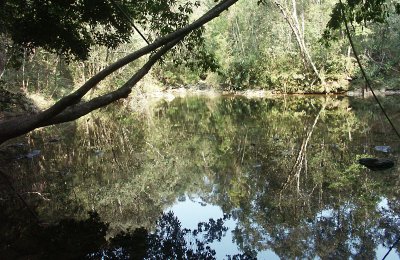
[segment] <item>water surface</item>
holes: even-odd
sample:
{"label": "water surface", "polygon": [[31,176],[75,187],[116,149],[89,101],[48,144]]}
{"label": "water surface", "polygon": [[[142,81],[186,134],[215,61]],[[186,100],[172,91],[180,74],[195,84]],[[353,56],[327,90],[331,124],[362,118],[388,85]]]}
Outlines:
{"label": "water surface", "polygon": [[[272,99],[249,99],[238,97],[217,97],[211,98],[195,96],[153,103],[133,110],[120,105],[94,113],[74,123],[43,129],[4,148],[3,157],[7,159],[5,170],[8,180],[2,179],[1,205],[4,210],[1,214],[3,241],[0,248],[10,257],[19,256],[49,257],[63,255],[68,258],[160,258],[228,259],[357,258],[382,258],[400,235],[399,171],[397,165],[392,169],[380,172],[373,172],[358,165],[357,160],[363,157],[379,157],[397,160],[399,152],[399,141],[372,100],[326,97],[283,97]],[[397,97],[385,98],[385,106],[397,125],[400,119]],[[400,258],[398,243],[387,257]],[[389,152],[379,151],[376,146],[391,147]]]}

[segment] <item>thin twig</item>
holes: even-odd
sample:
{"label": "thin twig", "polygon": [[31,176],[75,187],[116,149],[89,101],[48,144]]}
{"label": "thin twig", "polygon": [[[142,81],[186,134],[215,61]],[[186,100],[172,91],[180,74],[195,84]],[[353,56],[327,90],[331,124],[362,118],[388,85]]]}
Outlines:
{"label": "thin twig", "polygon": [[[346,33],[354,54],[365,81],[368,87],[373,95],[374,98],[378,104],[381,110],[390,124],[393,129],[398,137],[400,138],[400,135],[396,128],[387,114],[376,95],[375,94],[368,78],[361,63],[355,47],[352,39],[350,33],[348,26],[346,17],[342,2],[343,1],[339,0],[341,7],[341,11],[343,16],[343,20],[345,25]],[[398,238],[389,249],[388,251],[382,259],[383,260],[387,257],[393,248],[398,244],[400,240],[400,235]]]}
{"label": "thin twig", "polygon": [[39,192],[25,192],[21,194],[35,194],[42,198],[42,199],[46,201],[50,201],[50,199],[48,199],[48,198],[44,196],[45,195]]}
{"label": "thin twig", "polygon": [[156,148],[150,143],[146,141],[145,143],[149,146],[157,153],[158,153],[158,155],[164,159],[165,159],[165,156],[161,154],[159,150]]}
{"label": "thin twig", "polygon": [[341,7],[342,14],[347,36],[350,44],[352,48],[353,52],[358,64],[365,81],[373,96],[386,118],[398,137],[400,138],[400,134],[392,122],[382,105],[374,92],[374,91],[370,83],[370,81],[366,74],[366,73],[361,63],[357,52],[355,47],[349,30],[345,13],[343,6],[343,4],[341,0],[339,0]]}

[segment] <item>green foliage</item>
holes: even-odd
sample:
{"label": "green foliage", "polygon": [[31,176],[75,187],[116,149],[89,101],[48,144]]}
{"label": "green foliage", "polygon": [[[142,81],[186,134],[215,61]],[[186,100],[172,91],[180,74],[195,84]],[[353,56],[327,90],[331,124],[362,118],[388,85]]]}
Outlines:
{"label": "green foliage", "polygon": [[[240,2],[230,9],[228,15],[212,22],[207,27],[205,33],[206,40],[203,48],[214,56],[214,61],[219,83],[231,90],[240,90],[256,88],[270,89],[278,92],[291,93],[315,92],[319,93],[342,92],[348,89],[349,83],[346,79],[358,77],[359,72],[348,46],[347,39],[344,34],[333,30],[340,28],[342,18],[340,12],[339,5],[331,1],[318,3],[307,2],[297,3],[297,15],[303,25],[305,44],[308,48],[311,56],[325,83],[321,85],[315,80],[315,76],[304,64],[292,30],[274,4],[258,0],[260,6],[254,1],[244,3]],[[398,82],[394,75],[398,65],[397,44],[397,18],[390,16],[391,27],[386,24],[374,25],[369,32],[365,29],[359,30],[355,39],[361,52],[367,54],[363,57],[371,76],[376,77],[377,83],[385,87],[384,83],[389,82],[393,87]],[[365,22],[382,22],[389,12],[394,12],[394,8],[387,6],[381,1],[370,1],[365,7],[359,2],[353,2],[349,4],[353,9],[348,8],[349,15],[355,21],[361,20]],[[196,81],[196,75],[205,78],[207,70],[197,71],[189,70],[191,62],[186,61],[183,68],[170,65],[163,68],[166,72],[167,83],[176,82],[183,85],[188,79],[191,83]],[[185,55],[181,55],[187,60],[192,57]],[[333,7],[333,14],[328,17]],[[330,44],[322,45],[323,41]],[[290,7],[291,3],[285,3]],[[356,88],[358,83],[354,81]]]}
{"label": "green foliage", "polygon": [[[356,1],[337,3],[332,11],[330,20],[324,33],[322,40],[329,45],[337,44],[337,40],[343,37],[343,25],[345,20],[351,24],[351,36],[354,40],[356,49],[360,53],[359,57],[368,75],[374,82],[374,87],[390,88],[397,88],[398,81],[395,75],[399,63],[398,54],[398,29],[399,18],[396,12],[395,3],[384,1],[370,1],[362,2]],[[358,68],[351,73],[354,74],[359,74]]]}
{"label": "green foliage", "polygon": [[188,22],[188,16],[192,11],[193,6],[198,7],[198,3],[186,2],[179,6],[174,0],[164,1],[157,0],[151,1],[95,1],[91,0],[77,1],[39,1],[10,0],[2,2],[0,10],[0,34],[5,35],[11,39],[13,46],[26,48],[29,53],[33,53],[36,47],[41,47],[53,53],[61,54],[65,57],[83,60],[88,58],[91,48],[96,45],[104,46],[108,48],[115,48],[122,43],[128,43],[133,32],[132,23],[136,23],[146,29],[158,35],[163,35],[181,27]]}
{"label": "green foliage", "polygon": [[199,82],[199,78],[204,78],[207,72],[215,72],[220,67],[216,60],[215,53],[212,49],[207,48],[206,44],[203,37],[203,30],[200,29],[195,31],[183,42],[177,45],[171,52],[166,55],[164,60],[155,69],[156,73],[154,73],[155,77],[161,82],[166,85],[187,84]]}
{"label": "green foliage", "polygon": [[[398,4],[378,0],[358,1],[338,3],[332,1],[296,3],[296,14],[301,24],[304,42],[316,67],[326,84],[321,85],[305,62],[293,32],[275,2],[259,1],[240,1],[228,11],[227,15],[214,20],[204,28],[194,31],[170,52],[154,71],[155,78],[168,85],[195,83],[212,75],[211,79],[231,90],[242,90],[254,88],[289,93],[320,92],[341,92],[349,87],[346,79],[357,77],[359,73],[356,67],[345,36],[340,30],[343,24],[342,8],[355,29],[354,38],[367,71],[379,86],[392,88],[398,84],[397,74],[399,62],[398,17],[394,15],[398,10]],[[104,1],[96,2],[96,8],[92,8],[93,1],[69,1],[65,3],[15,0],[1,2],[0,17],[0,33],[4,43],[0,48],[0,67],[10,56],[15,58],[7,62],[8,69],[16,60],[18,67],[25,66],[24,72],[16,70],[5,71],[3,78],[8,88],[17,89],[21,84],[23,89],[57,97],[69,92],[74,84],[81,83],[120,55],[109,55],[121,51],[131,51],[142,45],[143,39],[133,36],[132,22],[140,28],[150,41],[185,25],[197,15],[196,10],[215,5],[213,0],[201,4],[197,1]],[[112,78],[105,85],[121,84],[138,65],[133,66]],[[63,63],[72,59],[87,59],[85,64],[73,64],[69,67]],[[281,4],[290,12],[292,3],[280,0]],[[48,55],[50,53],[62,54],[62,58]],[[329,47],[320,44],[324,41]]]}
{"label": "green foliage", "polygon": [[[255,2],[240,2],[230,9],[228,15],[212,22],[207,26],[206,35],[206,46],[214,52],[219,66],[218,73],[221,83],[225,83],[229,89],[238,90],[257,88],[268,89],[288,93],[311,92],[323,92],[328,88],[316,85],[315,76],[305,68],[293,33],[277,7],[272,3],[263,2],[260,6]],[[328,11],[332,3],[328,2],[319,4],[305,2],[298,5],[299,15],[305,16],[305,22],[304,32],[307,45],[311,51],[311,55],[316,62],[317,68],[322,71],[324,77],[330,82],[341,80],[346,69],[346,57],[341,55],[342,46],[338,44],[328,49],[321,46],[319,42],[324,26],[328,19]],[[331,87],[331,91],[336,91],[336,87]]]}
{"label": "green foliage", "polygon": [[[9,160],[2,166],[12,170],[15,189],[26,196],[29,205],[35,205],[36,212],[45,222],[58,222],[59,218],[72,217],[85,220],[87,210],[96,210],[102,222],[109,222],[107,236],[117,242],[131,241],[127,231],[142,226],[149,230],[167,235],[180,230],[171,228],[168,232],[155,225],[160,213],[182,197],[199,197],[206,203],[218,206],[235,219],[234,240],[244,253],[270,249],[282,258],[330,257],[334,258],[361,254],[371,256],[380,244],[393,244],[393,234],[398,233],[397,217],[399,212],[396,181],[397,168],[382,173],[370,171],[356,164],[358,157],[365,153],[378,157],[383,155],[373,149],[376,144],[392,144],[395,139],[376,114],[379,110],[371,100],[349,98],[311,97],[292,96],[273,99],[251,99],[228,97],[210,99],[202,97],[177,98],[170,102],[162,101],[145,108],[143,113],[133,113],[121,103],[79,121],[67,128],[55,127],[35,132],[27,144],[13,148],[13,158],[35,148],[41,150],[41,155],[31,159]],[[384,104],[390,113],[398,113],[398,101],[395,96]],[[3,190],[1,203],[10,205],[6,209],[20,205],[8,199],[11,195]],[[377,206],[382,197],[389,200],[385,210]],[[202,228],[211,231],[216,222]],[[156,236],[155,240],[161,249],[163,243]],[[27,190],[41,193],[41,198],[37,193],[25,194]],[[169,216],[170,223],[179,223]],[[392,156],[397,157],[399,151],[394,151]],[[15,210],[18,217],[22,210]]]}
{"label": "green foliage", "polygon": [[377,23],[381,23],[385,22],[390,13],[393,13],[393,6],[397,5],[397,3],[392,3],[387,1],[381,0],[370,0],[366,1],[352,0],[341,2],[336,4],[332,10],[331,17],[327,25],[327,29],[326,33],[329,34],[329,30],[336,30],[340,29],[345,20],[350,23],[365,24],[368,22]]}
{"label": "green foliage", "polygon": [[[131,39],[131,43],[122,45],[114,49],[98,46],[94,46],[91,51],[91,55],[84,61],[67,61],[60,56],[48,52],[42,49],[36,49],[35,53],[28,56],[23,57],[21,66],[17,68],[7,68],[4,72],[2,78],[4,80],[3,84],[4,88],[15,92],[22,91],[29,94],[39,95],[48,100],[57,99],[67,94],[76,87],[82,85],[90,78],[111,63],[133,51],[140,45],[140,39],[135,37]],[[103,81],[96,88],[96,93],[103,93],[123,84],[129,76],[136,72],[143,61],[139,60],[119,70]]]}

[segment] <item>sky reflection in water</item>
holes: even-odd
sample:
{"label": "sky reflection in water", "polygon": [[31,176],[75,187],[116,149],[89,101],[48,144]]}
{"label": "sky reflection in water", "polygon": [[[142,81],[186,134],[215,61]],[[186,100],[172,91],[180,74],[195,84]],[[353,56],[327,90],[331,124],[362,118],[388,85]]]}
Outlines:
{"label": "sky reflection in water", "polygon": [[[93,114],[75,124],[38,132],[21,148],[11,150],[15,159],[34,150],[41,150],[40,156],[11,160],[11,167],[21,173],[12,179],[20,193],[45,194],[47,200],[32,196],[26,198],[43,221],[54,224],[63,218],[85,219],[89,210],[98,212],[101,221],[109,224],[106,236],[110,239],[125,231],[141,227],[154,231],[161,212],[172,211],[181,223],[181,228],[197,229],[199,223],[223,218],[227,231],[219,230],[218,225],[209,231],[215,235],[209,244],[215,251],[218,259],[247,252],[262,259],[293,258],[381,258],[400,234],[399,222],[400,206],[398,186],[398,167],[382,172],[372,172],[358,165],[357,158],[368,156],[393,158],[397,163],[399,143],[382,118],[373,102],[366,100],[325,97],[291,97],[258,100],[235,97],[218,98],[190,97],[154,104],[141,112],[129,113],[122,109]],[[396,98],[385,99],[388,112],[399,119]],[[391,152],[377,151],[373,147],[391,145]],[[395,259],[399,257],[398,246],[389,255]],[[219,232],[224,234],[218,242]]]}

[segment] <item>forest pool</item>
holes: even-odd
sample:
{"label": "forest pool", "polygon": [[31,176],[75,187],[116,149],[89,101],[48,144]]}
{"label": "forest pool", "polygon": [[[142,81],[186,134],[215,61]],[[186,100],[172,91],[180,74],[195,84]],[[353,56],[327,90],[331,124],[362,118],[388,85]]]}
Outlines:
{"label": "forest pool", "polygon": [[[61,259],[289,259],[299,258],[314,259],[382,258],[389,252],[387,259],[399,259],[400,243],[395,243],[400,237],[400,205],[398,156],[400,151],[400,141],[373,100],[356,98],[325,96],[284,96],[273,98],[248,99],[243,97],[227,96],[213,97],[192,96],[165,101],[149,102],[146,106],[133,109],[119,105],[101,110],[72,123],[41,129],[27,136],[5,144],[0,150],[2,160],[0,230],[0,258]],[[387,158],[395,161],[395,167],[382,171],[371,171],[358,164],[358,159],[366,157]],[[400,125],[399,96],[381,98],[396,127]]]}

